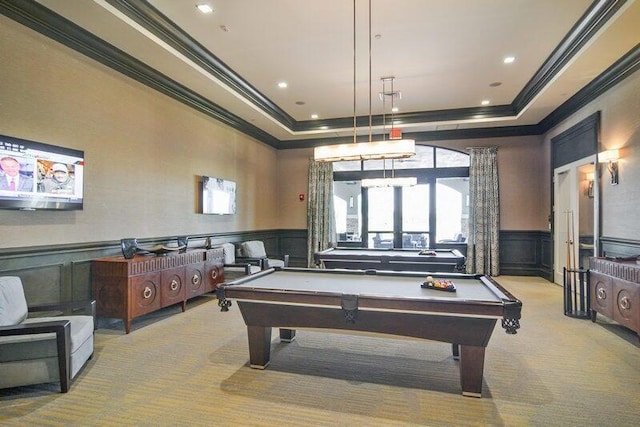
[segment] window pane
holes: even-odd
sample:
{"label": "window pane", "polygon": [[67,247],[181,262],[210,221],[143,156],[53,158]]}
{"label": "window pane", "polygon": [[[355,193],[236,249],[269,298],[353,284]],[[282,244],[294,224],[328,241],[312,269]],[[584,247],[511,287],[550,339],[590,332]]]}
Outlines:
{"label": "window pane", "polygon": [[385,169],[390,170],[391,168],[391,161],[389,160],[367,160],[363,162],[363,169],[366,170],[383,170]]}
{"label": "window pane", "polygon": [[405,159],[398,159],[394,161],[394,169],[420,169],[433,168],[434,166],[433,147],[429,146],[416,145],[416,155],[412,157]]}
{"label": "window pane", "polygon": [[368,220],[369,231],[393,231],[393,211],[394,201],[393,188],[391,187],[373,187],[368,189],[368,209],[369,211]]}
{"label": "window pane", "polygon": [[428,233],[403,233],[402,248],[417,249],[429,248],[429,237]]}
{"label": "window pane", "polygon": [[468,234],[469,201],[469,185],[468,178],[444,178],[437,180],[436,189],[436,241],[440,243],[466,242]]}
{"label": "window pane", "polygon": [[385,249],[393,248],[393,233],[370,233],[369,236],[368,248],[387,248]]}
{"label": "window pane", "polygon": [[446,149],[436,148],[436,168],[453,167],[468,167],[470,164],[470,157],[468,154],[462,153],[455,151]]}
{"label": "window pane", "polygon": [[393,248],[393,211],[394,201],[393,188],[389,187],[382,187],[378,188],[374,187],[368,189],[368,241],[368,247],[379,248]]}
{"label": "window pane", "polygon": [[340,181],[334,183],[334,207],[336,227],[336,231],[338,235],[338,241],[354,240],[359,242],[360,238],[360,232],[362,224],[361,215],[361,186],[359,181]]}
{"label": "window pane", "polygon": [[347,161],[333,162],[333,170],[336,171],[357,171],[361,170],[361,161],[357,160],[358,161]]}
{"label": "window pane", "polygon": [[429,185],[417,185],[402,188],[402,229],[403,235],[402,248],[424,248],[428,247],[429,215],[430,210],[429,203]]}
{"label": "window pane", "polygon": [[417,185],[412,186],[402,187],[403,222],[402,227],[403,231],[429,231],[429,185]]}

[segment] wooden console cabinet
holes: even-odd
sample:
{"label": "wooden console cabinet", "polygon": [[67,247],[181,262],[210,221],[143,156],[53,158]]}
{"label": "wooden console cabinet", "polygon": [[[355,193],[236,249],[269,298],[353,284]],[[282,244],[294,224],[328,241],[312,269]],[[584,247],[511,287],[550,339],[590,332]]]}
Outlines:
{"label": "wooden console cabinet", "polygon": [[193,297],[214,291],[219,283],[224,281],[223,264],[224,260],[222,248],[213,249],[191,250],[184,253],[169,254],[165,256],[137,255],[131,259],[120,257],[111,257],[94,260],[92,264],[92,276],[93,296],[96,301],[96,314],[100,317],[123,319],[126,333],[130,333],[132,319],[174,304],[181,304],[184,312],[186,308],[186,301]]}
{"label": "wooden console cabinet", "polygon": [[595,322],[598,313],[619,323],[640,334],[640,265],[635,261],[617,261],[601,258],[590,258],[591,303],[591,319]]}

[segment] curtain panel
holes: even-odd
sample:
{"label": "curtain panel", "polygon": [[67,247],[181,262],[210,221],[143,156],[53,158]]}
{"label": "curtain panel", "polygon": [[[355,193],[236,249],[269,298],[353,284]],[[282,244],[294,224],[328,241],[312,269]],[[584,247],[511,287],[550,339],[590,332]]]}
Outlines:
{"label": "curtain panel", "polygon": [[314,267],[314,253],[320,251],[327,249],[336,243],[334,218],[333,203],[333,164],[330,162],[317,162],[311,159],[309,165],[308,201],[307,218],[308,239],[307,258],[307,267]]}
{"label": "curtain panel", "polygon": [[469,185],[470,199],[469,230],[466,271],[467,273],[482,274],[493,276],[499,275],[499,195],[497,153],[497,147],[472,147],[470,154],[470,181]]}

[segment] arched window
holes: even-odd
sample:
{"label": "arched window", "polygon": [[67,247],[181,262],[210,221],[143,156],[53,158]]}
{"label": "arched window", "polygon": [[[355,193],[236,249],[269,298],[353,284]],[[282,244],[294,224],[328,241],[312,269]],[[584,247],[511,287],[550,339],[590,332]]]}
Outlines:
{"label": "arched window", "polygon": [[[454,150],[424,145],[416,145],[416,155],[408,159],[338,162],[334,163],[334,202],[339,245],[384,248],[432,248],[465,244],[468,231],[468,199],[469,155]],[[418,185],[403,187],[362,187],[361,183],[364,178],[415,177]]]}

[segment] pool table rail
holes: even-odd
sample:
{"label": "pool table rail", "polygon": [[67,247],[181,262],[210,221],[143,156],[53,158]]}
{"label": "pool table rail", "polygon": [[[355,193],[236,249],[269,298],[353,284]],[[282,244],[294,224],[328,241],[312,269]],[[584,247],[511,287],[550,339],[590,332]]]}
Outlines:
{"label": "pool table rail", "polygon": [[[502,326],[508,334],[515,334],[519,328],[522,303],[510,293],[491,278],[481,275],[473,275],[458,273],[436,273],[434,277],[454,280],[459,279],[467,280],[471,279],[481,281],[496,297],[495,301],[454,298],[444,294],[438,296],[439,291],[431,291],[432,296],[400,299],[393,295],[386,296],[357,294],[357,306],[359,310],[396,311],[406,313],[428,314],[435,313],[447,316],[493,317],[502,319]],[[305,290],[294,290],[286,288],[258,288],[247,285],[261,276],[266,276],[277,270],[293,273],[306,273],[311,272],[315,275],[326,275],[330,278],[338,272],[344,275],[351,275],[355,277],[370,276],[395,278],[400,277],[416,278],[417,287],[425,275],[414,272],[396,272],[365,270],[333,270],[294,268],[277,268],[264,271],[221,286],[217,290],[218,303],[223,311],[227,311],[230,304],[229,298],[241,301],[258,301],[292,305],[299,304],[324,307],[343,307],[345,295],[352,295],[348,288],[341,292],[321,292]]]}
{"label": "pool table rail", "polygon": [[[314,261],[317,266],[329,269],[360,269],[365,270],[369,269],[380,270],[433,272],[464,272],[466,262],[466,258],[458,249],[441,249],[419,250],[407,248],[368,248],[336,247],[314,253]],[[427,255],[424,251],[432,252],[436,255]]]}

